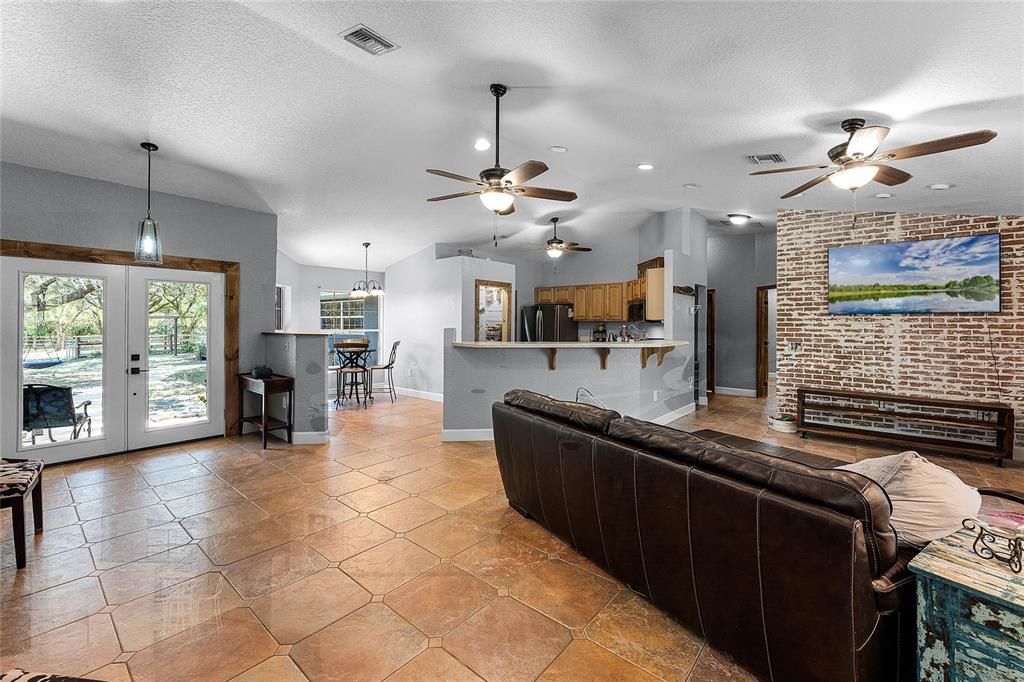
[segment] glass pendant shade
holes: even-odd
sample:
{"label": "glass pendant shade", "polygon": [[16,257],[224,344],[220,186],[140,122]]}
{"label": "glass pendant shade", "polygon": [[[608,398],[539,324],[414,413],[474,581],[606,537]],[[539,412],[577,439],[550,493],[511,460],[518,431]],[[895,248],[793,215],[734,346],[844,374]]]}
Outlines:
{"label": "glass pendant shade", "polygon": [[163,264],[162,247],[159,237],[159,221],[150,217],[139,221],[139,225],[135,248],[135,259],[136,263],[153,264]]}
{"label": "glass pendant shade", "polygon": [[490,188],[480,194],[480,199],[486,208],[497,213],[507,209],[514,203],[514,196],[498,188]]}
{"label": "glass pendant shade", "polygon": [[546,250],[547,256],[553,259],[557,259],[560,258],[562,254],[562,250],[557,248],[550,247]]}
{"label": "glass pendant shade", "polygon": [[856,190],[868,183],[874,178],[878,171],[878,167],[873,165],[860,165],[846,168],[829,176],[830,182],[840,188],[850,190]]}
{"label": "glass pendant shade", "polygon": [[382,284],[375,280],[370,280],[368,276],[368,249],[371,243],[367,242],[362,244],[364,247],[364,279],[355,282],[349,295],[350,298],[359,299],[363,299],[369,296],[379,297],[385,294]]}

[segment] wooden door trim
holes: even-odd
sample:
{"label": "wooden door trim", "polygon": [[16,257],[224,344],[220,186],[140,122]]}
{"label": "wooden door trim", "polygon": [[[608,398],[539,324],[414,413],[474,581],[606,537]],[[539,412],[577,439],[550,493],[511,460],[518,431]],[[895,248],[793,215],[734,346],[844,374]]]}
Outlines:
{"label": "wooden door trim", "polygon": [[768,309],[769,299],[768,292],[776,288],[776,284],[757,286],[756,293],[756,322],[757,326],[755,351],[756,355],[756,397],[767,397],[768,368]]}
{"label": "wooden door trim", "polygon": [[474,283],[474,340],[479,341],[480,305],[480,287],[487,287],[499,288],[505,290],[505,296],[502,314],[503,329],[502,330],[502,341],[507,341],[511,340],[511,317],[512,295],[512,286],[510,282],[476,279]]}
{"label": "wooden door trim", "polygon": [[163,264],[136,264],[133,252],[81,246],[41,243],[20,240],[0,239],[0,256],[97,263],[115,265],[149,267],[221,273],[225,274],[224,289],[224,405],[225,435],[237,435],[241,434],[240,405],[237,388],[237,380],[239,361],[239,298],[240,266],[239,262],[165,255]]}
{"label": "wooden door trim", "polygon": [[706,318],[706,347],[705,362],[706,366],[705,373],[706,389],[705,393],[715,393],[715,385],[716,381],[715,372],[715,354],[716,332],[716,291],[713,287],[706,290],[707,301]]}

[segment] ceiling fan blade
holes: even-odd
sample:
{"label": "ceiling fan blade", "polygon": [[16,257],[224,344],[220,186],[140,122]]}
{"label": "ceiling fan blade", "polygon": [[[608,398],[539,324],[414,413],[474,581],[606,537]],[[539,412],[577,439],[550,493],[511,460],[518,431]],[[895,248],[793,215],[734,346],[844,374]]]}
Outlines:
{"label": "ceiling fan blade", "polygon": [[575,246],[566,246],[564,250],[568,251],[585,252],[589,252],[593,250],[589,247],[584,247],[577,245]]}
{"label": "ceiling fan blade", "polygon": [[578,196],[575,192],[545,188],[532,187],[512,186],[515,193],[526,197],[547,199],[561,201],[574,201]]}
{"label": "ceiling fan blade", "polygon": [[509,215],[515,212],[515,204],[513,203],[506,209],[502,211],[497,212],[497,214],[502,216]]}
{"label": "ceiling fan blade", "polygon": [[872,156],[877,150],[885,139],[891,129],[883,126],[871,126],[858,129],[853,132],[847,144],[846,154],[851,158],[859,160]]}
{"label": "ceiling fan blade", "polygon": [[829,165],[806,165],[804,166],[792,167],[759,171],[750,173],[751,176],[765,175],[770,174],[798,171],[817,169],[819,170],[829,168]]}
{"label": "ceiling fan blade", "polygon": [[503,176],[502,181],[514,185],[519,185],[547,171],[549,167],[543,162],[535,160],[530,160],[520,165]]}
{"label": "ceiling fan blade", "polygon": [[429,202],[433,202],[446,200],[460,197],[476,195],[481,193],[481,190],[476,190],[472,191],[469,191],[458,193],[434,197],[426,199]]}
{"label": "ceiling fan blade", "polygon": [[826,180],[829,176],[834,173],[830,172],[822,175],[781,196],[782,199],[790,198],[807,190]]}
{"label": "ceiling fan blade", "polygon": [[432,174],[467,183],[474,184],[481,186],[486,186],[486,184],[478,180],[464,176],[441,170],[433,169],[426,169],[426,172]]}
{"label": "ceiling fan blade", "polygon": [[874,178],[874,181],[889,186],[895,186],[906,182],[912,178],[912,175],[901,170],[893,167],[880,164],[872,164],[878,166],[878,171]]}
{"label": "ceiling fan blade", "polygon": [[899,160],[933,154],[987,143],[998,135],[995,131],[985,129],[963,134],[902,147],[890,150],[878,156],[880,160]]}

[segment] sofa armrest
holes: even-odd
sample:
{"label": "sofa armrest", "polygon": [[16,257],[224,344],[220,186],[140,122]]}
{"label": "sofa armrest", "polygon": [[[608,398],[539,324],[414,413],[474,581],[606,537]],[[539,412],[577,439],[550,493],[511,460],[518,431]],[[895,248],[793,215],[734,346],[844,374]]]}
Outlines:
{"label": "sofa armrest", "polygon": [[898,554],[895,562],[883,573],[871,581],[879,611],[884,614],[893,612],[899,609],[901,600],[901,592],[905,587],[914,585],[915,577],[909,568],[910,561],[917,555],[917,550],[901,549]]}
{"label": "sofa armrest", "polygon": [[1024,505],[1024,493],[1019,492],[1006,489],[986,488],[981,488],[977,490],[980,494],[1003,499],[1018,503]]}

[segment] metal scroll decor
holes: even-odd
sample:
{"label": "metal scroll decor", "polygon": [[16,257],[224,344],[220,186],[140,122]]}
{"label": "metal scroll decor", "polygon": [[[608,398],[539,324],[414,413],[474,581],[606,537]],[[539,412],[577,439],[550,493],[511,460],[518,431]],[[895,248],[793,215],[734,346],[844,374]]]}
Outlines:
{"label": "metal scroll decor", "polygon": [[1022,573],[1022,560],[1024,560],[1024,536],[1018,531],[1007,529],[998,529],[980,520],[969,518],[963,520],[962,524],[964,528],[976,535],[972,548],[974,553],[982,558],[995,560],[1008,565],[1011,571],[1018,573]]}

